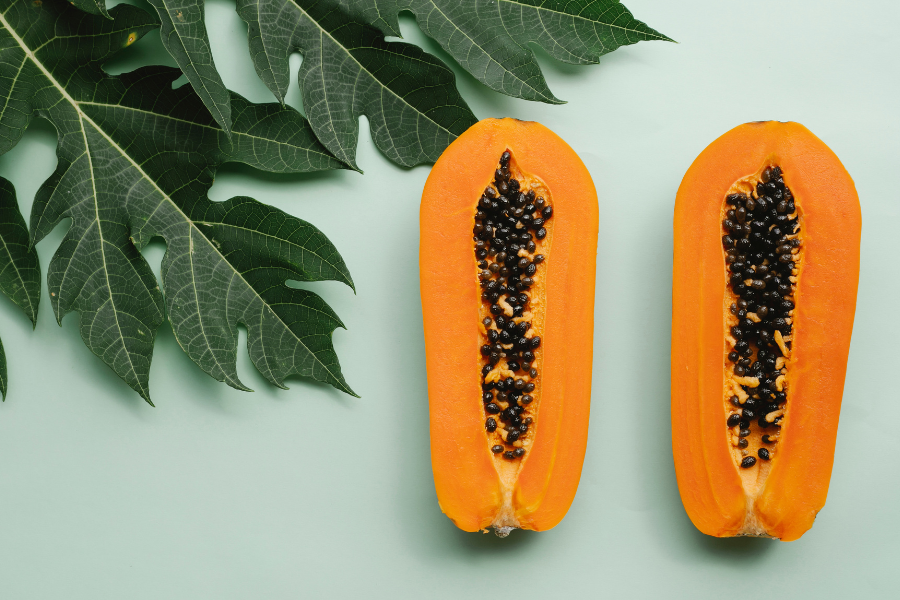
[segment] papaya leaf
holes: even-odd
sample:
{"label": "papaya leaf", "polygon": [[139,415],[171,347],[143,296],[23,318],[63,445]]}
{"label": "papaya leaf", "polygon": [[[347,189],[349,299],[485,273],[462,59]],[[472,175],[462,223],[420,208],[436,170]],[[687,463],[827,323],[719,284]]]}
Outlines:
{"label": "papaya leaf", "polygon": [[[0,290],[17,305],[22,309],[34,325],[36,321],[41,289],[38,257],[34,248],[29,246],[29,236],[24,219],[19,211],[14,188],[10,182],[0,176]],[[5,352],[0,342],[0,392],[5,401],[8,379]]]}
{"label": "papaya leaf", "polygon": [[368,116],[375,145],[391,160],[405,166],[434,162],[451,142],[477,120],[456,89],[454,73],[438,60],[412,44],[385,41],[381,32],[366,23],[352,18],[339,0],[237,0],[238,13],[249,26],[250,50],[257,73],[279,100],[283,101],[289,82],[289,54],[296,50],[304,56],[299,75],[304,108],[318,139],[341,160],[355,167],[359,115]]}
{"label": "papaya leaf", "polygon": [[[289,83],[289,54],[296,50],[304,56],[299,79],[305,110],[317,137],[341,160],[355,167],[359,115],[369,117],[376,145],[394,162],[407,166],[434,161],[451,141],[476,120],[456,90],[454,76],[441,62],[408,43],[386,43],[384,36],[401,36],[397,14],[404,9],[413,12],[422,31],[440,44],[466,71],[491,89],[514,97],[557,104],[562,102],[550,90],[529,45],[536,44],[558,60],[573,64],[591,64],[619,47],[643,41],[671,39],[636,19],[619,0],[237,0],[237,11],[250,28],[250,50],[258,75],[282,103]],[[214,115],[224,114],[223,102],[209,97],[217,83],[202,15],[203,0],[150,0],[158,9],[164,24],[164,43]],[[179,28],[191,32],[173,37],[165,31]],[[172,15],[178,15],[191,25],[180,25]],[[173,43],[174,37],[188,41]]]}
{"label": "papaya leaf", "polygon": [[148,0],[156,10],[162,24],[161,37],[164,47],[175,58],[188,80],[220,126],[229,134],[231,130],[230,96],[215,66],[204,22],[204,4],[190,0]]}
{"label": "papaya leaf", "polygon": [[[149,403],[149,368],[155,335],[167,315],[180,346],[208,375],[244,390],[236,372],[237,326],[242,323],[248,330],[248,349],[255,366],[272,383],[281,387],[290,374],[312,377],[353,395],[343,376],[330,338],[335,328],[344,326],[331,309],[314,293],[289,287],[287,281],[337,280],[353,286],[347,267],[330,241],[310,224],[246,197],[215,204],[207,198],[217,166],[231,160],[276,173],[346,168],[317,141],[305,119],[293,109],[277,104],[254,104],[231,92],[232,136],[221,129],[190,86],[171,88],[181,71],[165,67],[149,67],[112,78],[100,69],[101,63],[157,26],[157,20],[135,7],[120,5],[109,11],[110,20],[78,11],[62,0],[44,0],[42,5],[5,0],[0,19],[0,96],[11,110],[0,112],[0,151],[14,145],[28,121],[35,115],[49,119],[58,130],[57,169],[37,192],[31,215],[31,243],[38,243],[65,217],[73,221],[48,267],[48,287],[57,321],[72,310],[80,313],[82,337],[86,345]],[[162,290],[140,251],[153,237],[162,237],[168,247],[162,265]]]}
{"label": "papaya leaf", "polygon": [[18,207],[15,191],[12,184],[0,176],[0,290],[11,300],[22,309],[33,325],[36,325],[41,289],[39,260],[35,249],[30,246],[28,229]]}
{"label": "papaya leaf", "polygon": [[519,98],[550,103],[562,103],[551,92],[528,44],[536,44],[557,60],[573,64],[590,64],[598,62],[600,57],[622,46],[650,40],[671,40],[633,17],[629,10],[617,0],[358,0],[350,5],[361,6],[361,12],[376,26],[392,35],[399,35],[398,12],[407,9],[414,14],[422,31],[437,42],[465,69],[482,83],[496,91]]}
{"label": "papaya leaf", "polygon": [[110,18],[106,8],[105,0],[72,0],[73,5],[83,10],[92,14],[101,15],[107,18]]}

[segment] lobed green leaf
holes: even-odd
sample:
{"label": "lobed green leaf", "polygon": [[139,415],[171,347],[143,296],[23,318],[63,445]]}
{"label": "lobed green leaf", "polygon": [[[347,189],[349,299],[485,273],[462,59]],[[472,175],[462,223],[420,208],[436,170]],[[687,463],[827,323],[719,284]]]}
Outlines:
{"label": "lobed green leaf", "polygon": [[[476,120],[456,90],[454,76],[440,61],[409,44],[385,42],[384,35],[400,36],[397,14],[404,9],[413,12],[422,31],[440,44],[465,70],[491,89],[514,97],[550,103],[561,103],[548,86],[530,45],[537,45],[558,60],[574,64],[590,64],[619,47],[641,41],[670,39],[637,19],[617,0],[237,0],[238,12],[249,26],[251,55],[258,75],[282,103],[289,83],[289,54],[297,50],[304,57],[299,76],[304,105],[315,134],[333,154],[354,168],[359,116],[368,116],[376,145],[394,162],[406,166],[434,161],[448,144]],[[219,123],[227,129],[224,87],[216,75],[202,18],[203,0],[151,0],[163,20],[163,41]]]}
{"label": "lobed green leaf", "polygon": [[[23,218],[18,208],[15,191],[11,183],[4,178],[0,178],[0,290],[26,313],[32,324],[36,324],[37,314],[41,290],[39,261],[35,249],[29,245],[29,235]],[[0,342],[0,392],[5,401],[8,383],[8,378],[5,352]]]}
{"label": "lobed green leaf", "polygon": [[[167,315],[180,346],[210,375],[239,389],[246,389],[236,374],[237,325],[248,327],[250,355],[257,367],[275,386],[292,374],[312,377],[350,393],[331,343],[331,334],[342,322],[313,292],[290,289],[287,280],[353,282],[342,259],[328,239],[311,224],[245,197],[217,205],[207,198],[217,166],[230,160],[274,172],[299,172],[346,167],[318,142],[305,119],[293,109],[277,104],[257,105],[229,92],[233,123],[230,134],[222,129],[189,85],[172,90],[172,82],[180,76],[179,70],[152,66],[113,78],[103,73],[98,64],[158,25],[156,20],[137,8],[120,5],[109,11],[110,20],[80,12],[60,0],[45,0],[40,8],[15,2],[0,14],[0,91],[14,110],[0,114],[0,132],[11,148],[22,128],[36,114],[52,120],[59,134],[57,169],[38,191],[31,215],[31,241],[40,242],[64,217],[73,220],[48,269],[48,284],[57,321],[73,310],[81,316],[81,334],[86,345],[149,402],[149,372],[155,335]],[[157,235],[168,244],[162,268],[162,290],[139,249]]]}

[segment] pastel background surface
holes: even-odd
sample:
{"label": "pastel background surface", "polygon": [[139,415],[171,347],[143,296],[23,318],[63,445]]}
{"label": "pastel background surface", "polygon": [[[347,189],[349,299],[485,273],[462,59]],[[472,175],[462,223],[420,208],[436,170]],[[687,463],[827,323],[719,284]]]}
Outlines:
{"label": "pastel background surface", "polygon": [[[314,285],[349,326],[334,335],[345,374],[361,400],[295,378],[286,393],[267,384],[241,350],[239,375],[256,393],[240,393],[208,378],[181,352],[167,324],[159,333],[150,382],[157,408],[150,408],[82,345],[75,314],[56,327],[45,288],[36,331],[8,300],[0,300],[0,326],[12,376],[8,399],[0,408],[0,592],[2,598],[408,598],[513,597],[711,598],[747,593],[788,597],[896,597],[896,569],[900,557],[899,404],[896,390],[900,237],[897,232],[896,162],[899,155],[900,39],[886,24],[900,22],[900,4],[886,0],[857,5],[831,0],[764,0],[753,2],[627,0],[634,14],[681,43],[643,43],[617,51],[593,67],[569,67],[538,55],[552,90],[569,104],[555,107],[511,99],[487,90],[454,65],[461,90],[477,116],[538,120],[556,131],[582,156],[597,184],[601,211],[597,288],[593,410],[587,456],[578,496],[562,525],[543,534],[516,532],[506,539],[457,531],[438,510],[429,465],[426,391],[417,268],[419,195],[430,168],[398,169],[377,153],[363,118],[358,160],[366,175],[348,172],[286,177],[229,166],[220,171],[211,195],[216,201],[247,194],[315,223],[338,246],[354,276],[358,294],[335,282]],[[801,121],[833,148],[857,182],[864,219],[859,301],[829,500],[813,529],[791,545],[756,539],[716,540],[696,532],[682,509],[671,464],[668,394],[672,213],[675,192],[691,160],[713,139],[739,123],[767,119]],[[246,28],[228,0],[206,0],[214,54],[228,86],[257,102],[273,99],[255,75],[246,48]],[[55,168],[55,131],[36,121],[15,150],[0,158],[0,174],[15,183],[26,216],[38,186]],[[114,73],[151,63],[172,64],[154,32],[106,67]],[[447,59],[406,14],[401,25],[407,40]],[[63,234],[60,228],[37,247],[44,270]],[[157,272],[164,248],[157,242],[145,252]],[[287,100],[299,108],[299,91],[293,86]]]}

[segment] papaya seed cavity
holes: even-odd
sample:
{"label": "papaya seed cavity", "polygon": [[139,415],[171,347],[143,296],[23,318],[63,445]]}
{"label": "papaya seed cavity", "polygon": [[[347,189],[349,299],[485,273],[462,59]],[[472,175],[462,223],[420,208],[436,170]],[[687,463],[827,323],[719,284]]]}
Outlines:
{"label": "papaya seed cavity", "polygon": [[510,462],[524,457],[529,446],[537,411],[536,392],[539,373],[541,338],[537,323],[534,290],[538,287],[549,251],[549,235],[553,209],[546,190],[519,172],[510,151],[506,150],[501,155],[491,183],[477,202],[473,231],[474,250],[481,295],[482,338],[481,353],[482,362],[481,381],[485,420],[491,453]]}

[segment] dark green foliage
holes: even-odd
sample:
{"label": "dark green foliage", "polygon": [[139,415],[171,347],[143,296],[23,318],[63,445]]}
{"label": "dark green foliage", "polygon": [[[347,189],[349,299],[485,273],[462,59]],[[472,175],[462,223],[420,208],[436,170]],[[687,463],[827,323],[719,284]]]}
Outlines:
{"label": "dark green foliage", "polygon": [[[224,132],[189,85],[171,89],[179,70],[153,66],[113,78],[101,71],[100,63],[157,26],[156,19],[133,7],[121,5],[109,11],[110,19],[86,14],[60,0],[44,0],[41,5],[3,0],[5,8],[0,20],[0,93],[11,110],[0,112],[0,152],[12,148],[33,116],[48,118],[59,131],[58,167],[37,193],[31,217],[31,242],[39,242],[66,216],[73,222],[48,268],[48,285],[57,321],[70,311],[80,312],[82,339],[127,383],[149,401],[148,378],[155,334],[167,316],[180,345],[201,368],[220,381],[244,390],[235,370],[238,323],[247,326],[250,357],[263,375],[276,386],[293,373],[313,378],[352,394],[341,373],[330,335],[342,322],[316,294],[286,286],[287,279],[306,281],[337,280],[353,285],[345,264],[328,239],[311,224],[245,197],[217,205],[206,197],[218,165],[236,161],[270,172],[301,172],[345,167],[318,142],[305,119],[293,109],[276,104],[255,105],[229,92],[231,133]],[[162,289],[140,251],[153,236],[163,238],[168,246],[162,267]]]}
{"label": "dark green foliage", "polygon": [[[0,290],[24,311],[34,325],[36,321],[41,289],[38,257],[34,249],[29,246],[28,230],[18,208],[15,192],[11,183],[0,177]],[[7,389],[7,368],[4,349],[0,343],[0,392],[5,400]]]}
{"label": "dark green foliage", "polygon": [[[400,36],[397,15],[402,10],[413,11],[422,30],[440,44],[462,67],[491,89],[516,97],[552,103],[560,102],[549,89],[529,44],[536,44],[558,60],[574,64],[596,63],[602,55],[629,43],[670,39],[634,18],[619,0],[237,0],[237,10],[249,27],[251,53],[258,75],[282,102],[289,82],[288,57],[295,50],[304,56],[299,78],[305,110],[317,137],[333,154],[354,166],[359,116],[368,116],[376,145],[394,162],[407,166],[434,161],[448,144],[476,120],[455,87],[454,75],[441,62],[412,45],[384,40],[385,35]],[[215,80],[207,33],[195,16],[202,13],[203,0],[152,0],[167,30],[185,29],[184,43],[172,43],[173,36],[165,33],[164,42],[195,87],[202,81],[199,91],[213,115],[223,111],[220,100],[208,100],[206,88]]]}

